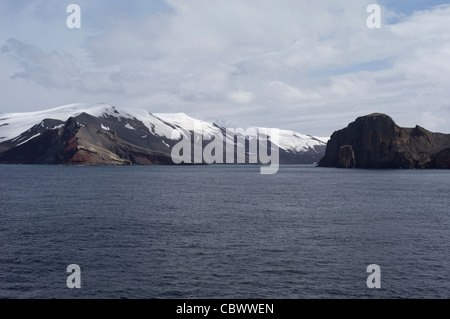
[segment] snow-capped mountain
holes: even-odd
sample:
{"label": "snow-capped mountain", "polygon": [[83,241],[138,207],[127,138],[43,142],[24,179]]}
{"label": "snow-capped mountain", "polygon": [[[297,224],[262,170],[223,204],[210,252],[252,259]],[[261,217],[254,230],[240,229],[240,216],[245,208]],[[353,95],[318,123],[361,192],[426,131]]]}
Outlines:
{"label": "snow-capped mountain", "polygon": [[[234,144],[237,149],[246,146],[226,134],[227,128],[211,122],[192,118],[183,113],[153,113],[139,109],[122,110],[107,104],[72,104],[37,112],[0,114],[0,163],[80,164],[97,165],[171,164],[171,149],[182,137],[190,138],[194,131],[202,130],[205,140],[220,136]],[[326,146],[326,139],[286,130],[279,130],[279,145],[280,163],[317,163],[324,154]],[[258,134],[251,131],[245,131],[245,144],[254,139],[259,139]]]}

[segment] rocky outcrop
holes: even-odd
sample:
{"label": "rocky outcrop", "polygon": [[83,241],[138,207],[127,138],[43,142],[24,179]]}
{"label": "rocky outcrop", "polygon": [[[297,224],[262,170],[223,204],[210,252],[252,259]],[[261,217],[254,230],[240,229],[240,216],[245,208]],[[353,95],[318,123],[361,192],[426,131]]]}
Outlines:
{"label": "rocky outcrop", "polygon": [[345,145],[340,147],[339,152],[339,160],[338,167],[341,168],[354,168],[355,166],[355,157],[353,149],[354,148],[350,145]]}
{"label": "rocky outcrop", "polygon": [[385,114],[376,113],[370,115],[357,118],[354,122],[350,123],[347,128],[334,132],[327,144],[325,155],[319,162],[319,167],[360,168],[450,168],[450,134],[433,133],[419,126],[412,128],[404,128],[397,126],[393,120]]}
{"label": "rocky outcrop", "polygon": [[59,129],[45,130],[38,136],[25,143],[10,149],[5,152],[0,154],[0,163],[42,164],[88,165],[137,165],[160,164],[172,164],[170,154],[151,150],[133,144],[118,137],[115,131],[100,128],[85,121],[82,123],[78,121],[81,118],[86,119],[86,114],[76,118],[70,117]]}

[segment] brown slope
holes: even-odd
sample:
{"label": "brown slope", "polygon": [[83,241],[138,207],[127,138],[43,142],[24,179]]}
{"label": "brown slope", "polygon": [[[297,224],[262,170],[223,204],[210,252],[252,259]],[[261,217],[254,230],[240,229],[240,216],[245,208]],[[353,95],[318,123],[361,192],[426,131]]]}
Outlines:
{"label": "brown slope", "polygon": [[105,130],[93,125],[80,123],[74,118],[69,118],[63,127],[55,130],[47,130],[35,138],[23,144],[10,149],[0,155],[0,163],[45,164],[88,165],[136,165],[159,164],[172,164],[170,154],[149,150],[129,143],[119,138],[114,131]]}

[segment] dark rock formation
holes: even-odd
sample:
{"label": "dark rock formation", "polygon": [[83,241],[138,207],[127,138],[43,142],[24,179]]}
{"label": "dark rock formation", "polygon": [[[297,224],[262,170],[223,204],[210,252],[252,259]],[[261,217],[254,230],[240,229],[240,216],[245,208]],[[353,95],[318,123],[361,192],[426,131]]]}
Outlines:
{"label": "dark rock formation", "polygon": [[450,134],[433,133],[419,126],[412,128],[403,128],[398,126],[388,115],[376,113],[358,118],[344,129],[334,132],[327,144],[325,155],[319,162],[319,167],[361,168],[450,168]]}
{"label": "dark rock formation", "polygon": [[[156,151],[133,144],[119,137],[115,131],[102,129],[86,120],[90,117],[92,121],[96,118],[83,114],[76,118],[70,117],[59,129],[45,130],[38,136],[23,144],[11,148],[3,153],[0,153],[0,163],[42,164],[88,165],[136,165],[159,164],[173,164],[169,152]],[[81,119],[85,119],[84,124],[77,121]],[[129,135],[123,137],[130,139]],[[33,130],[30,134],[36,133]]]}
{"label": "dark rock formation", "polygon": [[355,168],[355,157],[353,149],[351,145],[345,145],[340,147],[339,152],[339,160],[338,167],[341,168]]}

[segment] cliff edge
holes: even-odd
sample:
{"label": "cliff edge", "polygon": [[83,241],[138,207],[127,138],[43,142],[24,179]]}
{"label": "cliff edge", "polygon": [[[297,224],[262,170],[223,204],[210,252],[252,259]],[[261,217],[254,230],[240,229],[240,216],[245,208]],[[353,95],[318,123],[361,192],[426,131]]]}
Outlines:
{"label": "cliff edge", "polygon": [[400,128],[387,114],[375,113],[357,118],[354,122],[350,123],[347,128],[334,132],[327,144],[325,155],[319,162],[319,167],[358,168],[429,168],[450,169],[450,134],[434,133],[419,126],[412,128]]}

